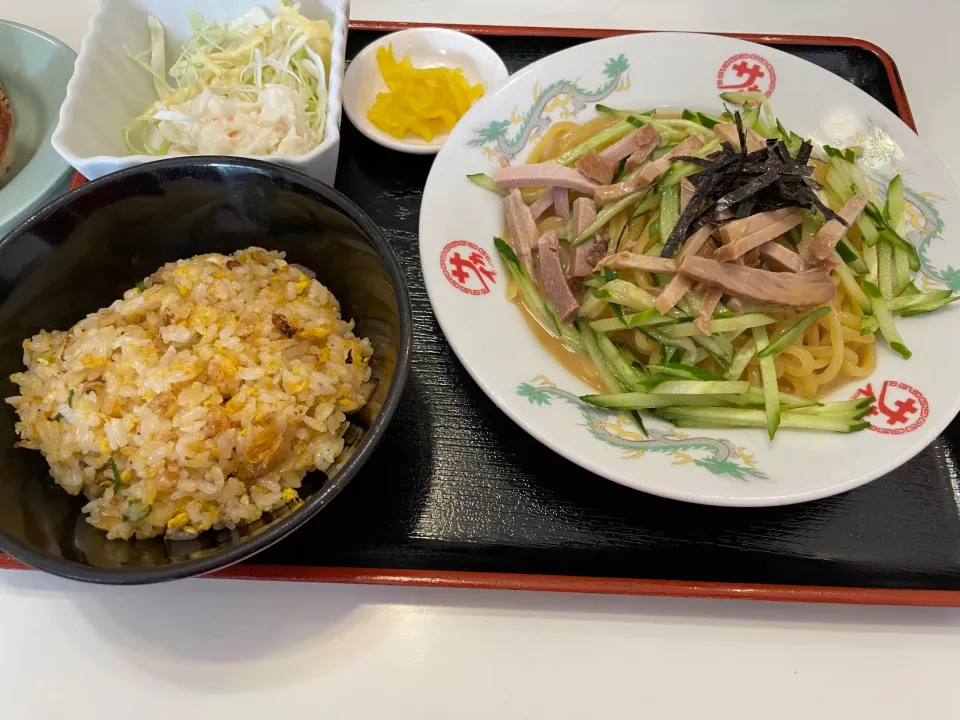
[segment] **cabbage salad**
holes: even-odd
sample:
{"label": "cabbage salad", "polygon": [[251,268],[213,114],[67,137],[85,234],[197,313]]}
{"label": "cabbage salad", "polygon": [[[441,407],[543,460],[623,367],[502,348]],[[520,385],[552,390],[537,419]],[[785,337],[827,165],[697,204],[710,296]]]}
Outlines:
{"label": "cabbage salad", "polygon": [[282,4],[273,18],[259,6],[224,25],[206,21],[197,13],[190,13],[190,22],[194,32],[171,67],[167,71],[164,28],[156,18],[148,17],[151,40],[151,51],[133,58],[151,73],[159,100],[123,129],[125,145],[133,154],[162,155],[215,154],[232,155],[302,155],[322,143],[328,99],[328,78],[333,36],[328,21],[303,18],[297,5]]}

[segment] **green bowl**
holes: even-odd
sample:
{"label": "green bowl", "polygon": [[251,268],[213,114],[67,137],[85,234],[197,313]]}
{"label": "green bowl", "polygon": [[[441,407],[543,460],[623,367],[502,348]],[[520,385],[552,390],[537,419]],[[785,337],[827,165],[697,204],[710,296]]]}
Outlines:
{"label": "green bowl", "polygon": [[55,151],[50,142],[73,70],[76,54],[60,41],[32,28],[6,21],[0,21],[0,83],[9,99],[14,118],[14,161],[10,171],[0,183],[0,237],[43,204],[66,191],[74,171]]}

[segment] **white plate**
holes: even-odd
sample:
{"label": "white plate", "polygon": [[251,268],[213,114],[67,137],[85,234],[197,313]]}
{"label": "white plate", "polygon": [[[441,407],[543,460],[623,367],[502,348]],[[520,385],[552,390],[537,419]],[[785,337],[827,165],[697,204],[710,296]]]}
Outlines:
{"label": "white plate", "polygon": [[436,154],[448,137],[447,133],[438,134],[431,142],[412,135],[399,140],[382,131],[367,119],[367,112],[374,103],[378,94],[388,90],[376,62],[376,50],[392,45],[395,58],[409,57],[415,68],[460,67],[471,85],[482,84],[487,95],[510,75],[501,58],[487,45],[474,37],[458,31],[441,28],[412,28],[384,36],[366,47],[351,61],[345,77],[343,101],[345,112],[352,123],[366,136],[384,147],[403,152],[418,154]]}
{"label": "white plate", "polygon": [[942,166],[906,125],[879,103],[832,73],[777,50],[734,39],[694,34],[656,33],[606,39],[566,50],[529,66],[474,106],[455,129],[435,161],[424,192],[420,226],[421,263],[430,300],[441,327],[460,360],[486,393],[519,425],[550,448],[596,474],[639,490],[684,501],[717,505],[756,506],[788,504],[829,496],[862,485],[906,462],[937,437],[960,409],[960,374],[955,369],[960,350],[956,304],[936,313],[905,319],[898,325],[914,354],[907,362],[880,345],[878,368],[871,377],[838,391],[831,399],[846,399],[868,384],[881,401],[871,429],[851,435],[782,430],[771,444],[763,430],[693,430],[683,434],[662,421],[648,420],[649,439],[634,433],[630,423],[611,413],[582,404],[577,397],[589,390],[537,343],[516,306],[506,298],[507,272],[497,258],[492,239],[504,229],[501,199],[465,180],[467,173],[491,172],[501,154],[522,163],[538,135],[554,121],[575,117],[581,122],[595,115],[594,102],[627,108],[697,109],[720,112],[719,87],[744,86],[769,93],[774,111],[788,127],[815,141],[840,146],[861,143],[868,175],[885,183],[895,171],[903,175],[910,216],[909,238],[919,249],[925,286],[960,288],[960,244],[947,242],[946,229],[956,226],[960,195]]}

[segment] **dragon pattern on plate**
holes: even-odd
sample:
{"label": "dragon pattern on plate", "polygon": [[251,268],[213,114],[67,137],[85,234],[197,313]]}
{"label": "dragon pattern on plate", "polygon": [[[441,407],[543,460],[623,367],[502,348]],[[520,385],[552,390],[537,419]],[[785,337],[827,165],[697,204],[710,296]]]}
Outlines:
{"label": "dragon pattern on plate", "polygon": [[728,440],[720,438],[690,436],[675,429],[665,430],[650,428],[645,436],[639,432],[630,419],[620,413],[588,404],[572,393],[559,388],[545,376],[539,376],[531,381],[522,383],[517,388],[517,394],[540,407],[551,407],[554,399],[570,405],[580,412],[591,435],[601,441],[626,452],[625,459],[637,459],[649,453],[664,453],[673,458],[673,464],[692,464],[716,475],[743,481],[754,479],[769,479],[765,473],[756,468],[756,460],[745,448],[739,447]]}

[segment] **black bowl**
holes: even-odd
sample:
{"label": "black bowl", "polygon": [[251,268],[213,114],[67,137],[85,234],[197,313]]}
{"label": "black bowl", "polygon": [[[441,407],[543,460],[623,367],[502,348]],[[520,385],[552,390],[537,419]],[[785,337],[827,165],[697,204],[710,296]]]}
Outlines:
{"label": "black bowl", "polygon": [[165,263],[208,252],[230,253],[253,245],[287,252],[287,260],[311,268],[340,301],[344,317],[355,319],[357,335],[369,337],[376,348],[371,364],[380,381],[376,392],[364,410],[352,417],[345,451],[328,473],[308,473],[301,492],[304,504],[295,509],[285,507],[237,530],[208,531],[190,541],[111,540],[83,520],[83,498],[71,497],[53,482],[40,452],[15,448],[15,410],[0,401],[0,548],[21,561],[48,572],[83,581],[112,584],[149,583],[202,574],[235,563],[273,544],[315,515],[351,480],[374,450],[398,404],[409,367],[412,338],[411,305],[400,265],[380,230],[355,204],[333,189],[301,173],[268,163],[243,159],[210,157],[169,159],[120,171],[89,183],[46,206],[16,228],[0,242],[0,398],[18,394],[9,374],[22,370],[22,341],[43,329],[67,329],[87,314],[106,306]]}

